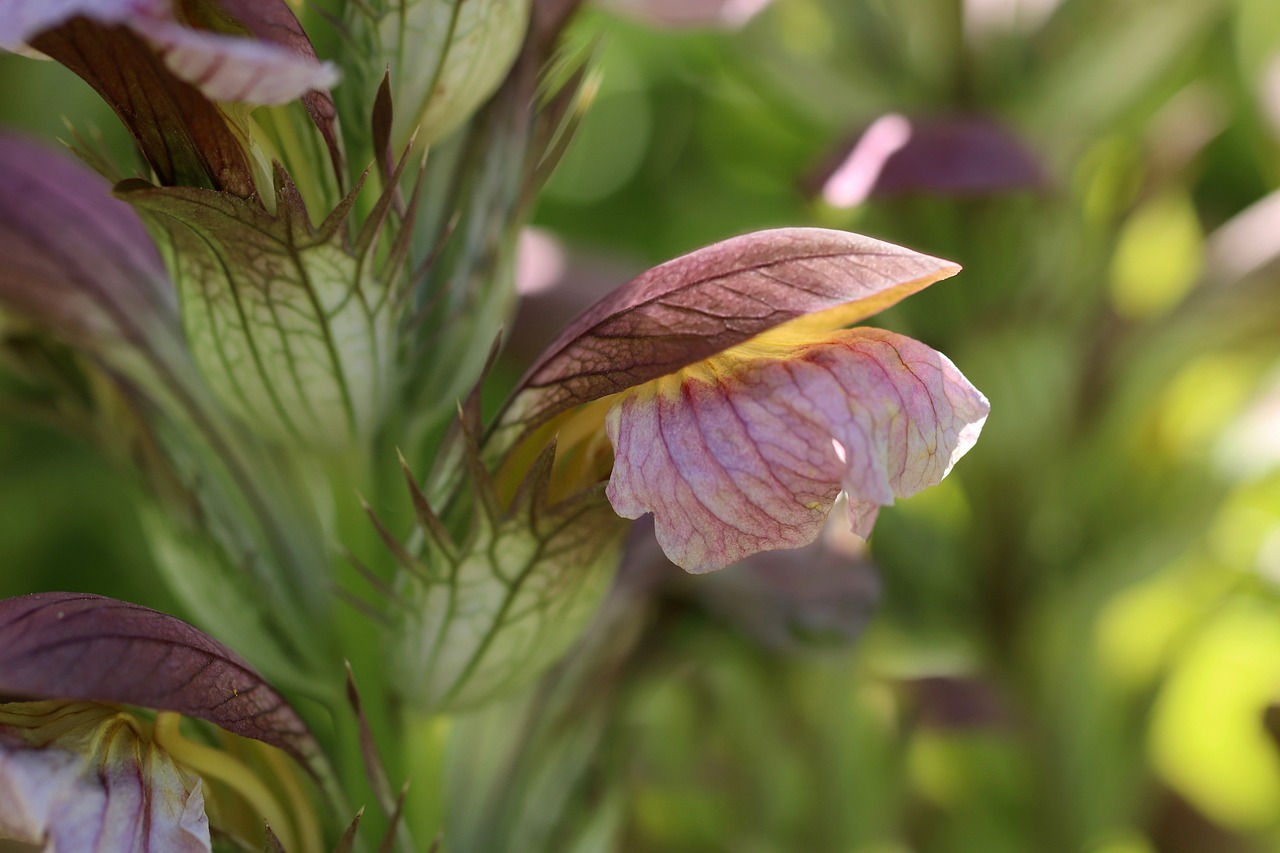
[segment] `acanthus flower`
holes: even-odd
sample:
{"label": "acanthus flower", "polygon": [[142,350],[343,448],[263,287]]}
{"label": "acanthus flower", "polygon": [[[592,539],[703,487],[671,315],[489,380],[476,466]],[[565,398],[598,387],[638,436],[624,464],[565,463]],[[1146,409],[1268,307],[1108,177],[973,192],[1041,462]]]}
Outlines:
{"label": "acanthus flower", "polygon": [[880,508],[941,481],[976,440],[989,410],[988,403],[944,355],[901,335],[869,328],[845,328],[960,270],[955,264],[862,236],[819,229],[780,229],[727,240],[656,267],[608,295],[569,326],[527,373],[489,439],[488,449],[512,472],[551,435],[559,435],[559,495],[607,476],[607,497],[619,514],[630,519],[653,512],[657,539],[673,562],[694,573],[714,570],[759,551],[803,546],[816,538],[839,492],[847,493],[851,527],[861,537],[869,536]]}
{"label": "acanthus flower", "polygon": [[[312,774],[322,769],[318,745],[299,716],[250,665],[226,647],[184,622],[153,610],[100,596],[65,593],[44,593],[0,601],[0,838],[40,845],[41,850],[170,851],[189,853],[211,850],[210,816],[223,832],[263,834],[265,825],[291,851],[318,851],[323,848],[316,814],[287,755]],[[252,743],[275,778],[266,780],[233,754],[186,738],[178,729],[182,717],[205,721]],[[133,711],[125,706],[152,709],[154,716]]]}
{"label": "acanthus flower", "polygon": [[0,49],[51,58],[68,67],[97,91],[125,124],[161,185],[206,187],[246,198],[259,196],[269,209],[273,205],[270,163],[247,112],[252,106],[284,104],[302,98],[312,121],[324,138],[335,167],[341,172],[340,146],[335,127],[335,108],[327,89],[338,81],[335,66],[322,62],[285,1],[205,0],[181,4],[168,0],[66,0],[52,4],[38,0],[15,0],[0,10]]}

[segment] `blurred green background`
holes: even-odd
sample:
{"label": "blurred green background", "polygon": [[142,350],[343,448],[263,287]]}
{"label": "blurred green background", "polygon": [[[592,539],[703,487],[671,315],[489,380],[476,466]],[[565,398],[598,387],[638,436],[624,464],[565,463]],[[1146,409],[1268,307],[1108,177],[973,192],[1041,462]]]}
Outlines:
{"label": "blurred green background", "polygon": [[[586,772],[573,778],[567,822],[607,825],[615,847],[639,851],[741,851],[1207,853],[1280,850],[1280,265],[1280,65],[1280,5],[1270,0],[778,0],[739,31],[659,31],[590,12],[573,35],[595,46],[600,85],[577,141],[538,206],[537,223],[600,275],[586,286],[599,296],[642,267],[745,230],[798,223],[847,228],[961,262],[966,271],[873,320],[943,350],[992,401],[984,437],[942,486],[884,512],[869,549],[880,589],[831,631],[766,642],[741,615],[714,606],[716,579],[664,580],[618,662]],[[138,488],[72,437],[24,419],[19,394],[9,394],[0,431],[0,594],[69,587],[166,607],[173,603],[155,579],[134,508]],[[1035,186],[950,188],[923,162],[921,186],[838,209],[821,199],[821,177],[867,126],[889,112],[941,125],[978,116],[1005,129],[1041,170]],[[60,68],[0,54],[0,116],[6,125],[50,138],[66,136],[62,115],[124,147],[121,131],[88,90]],[[570,319],[544,307],[521,318],[542,333]]]}

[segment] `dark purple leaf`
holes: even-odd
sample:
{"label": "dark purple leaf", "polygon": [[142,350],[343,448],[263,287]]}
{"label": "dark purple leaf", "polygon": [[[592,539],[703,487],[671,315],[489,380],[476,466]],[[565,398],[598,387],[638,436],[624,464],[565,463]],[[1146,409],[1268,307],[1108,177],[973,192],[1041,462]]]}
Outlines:
{"label": "dark purple leaf", "polygon": [[280,747],[308,767],[319,748],[302,719],[253,667],[225,646],[180,619],[140,606],[96,595],[54,592],[0,600],[0,695],[14,699],[60,699],[119,703],[175,712],[206,721],[234,733]]}

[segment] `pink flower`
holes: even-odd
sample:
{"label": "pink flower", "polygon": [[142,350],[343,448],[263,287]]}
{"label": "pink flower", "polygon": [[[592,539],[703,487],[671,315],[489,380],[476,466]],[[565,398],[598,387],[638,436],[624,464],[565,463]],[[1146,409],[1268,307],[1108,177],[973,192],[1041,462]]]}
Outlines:
{"label": "pink flower", "polygon": [[[318,851],[322,845],[313,806],[303,799],[290,799],[287,807],[240,759],[186,739],[179,731],[180,716],[206,721],[230,733],[262,742],[256,748],[283,750],[314,772],[319,766],[319,746],[297,713],[250,665],[226,647],[186,623],[157,611],[100,596],[66,593],[45,593],[0,600],[0,754],[0,838],[40,845],[42,850],[163,851],[194,853],[211,850],[209,821],[205,811],[206,779],[215,779],[237,794],[238,802],[219,796],[224,819],[248,808],[248,831],[260,831],[264,820],[289,850]],[[122,708],[124,704],[157,710],[154,722]],[[264,762],[282,775],[294,772],[281,760]]]}
{"label": "pink flower", "polygon": [[234,19],[257,37],[247,38],[225,34],[200,25],[205,21],[182,20],[172,0],[13,0],[0,7],[0,48],[11,51],[42,50],[42,38],[71,26],[78,20],[94,28],[122,28],[136,34],[162,58],[171,72],[185,82],[193,84],[210,100],[221,102],[233,101],[257,104],[279,104],[294,100],[308,91],[326,89],[337,82],[337,72],[330,63],[319,63],[284,0],[182,4],[210,21]]}
{"label": "pink flower", "polygon": [[319,61],[309,40],[284,0],[198,0],[179,4],[168,0],[13,0],[0,6],[0,49],[47,56],[63,64],[91,85],[118,114],[162,185],[204,187],[244,197],[271,195],[272,188],[255,152],[243,111],[223,111],[221,103],[260,105],[282,104],[300,98],[323,137],[339,174],[341,153],[335,126],[335,108],[327,89],[338,81],[335,67]]}
{"label": "pink flower", "polygon": [[[880,507],[940,482],[975,442],[988,413],[988,403],[945,356],[914,340],[882,330],[846,327],[959,270],[954,264],[858,235],[818,229],[780,229],[734,238],[668,262],[638,277],[598,303],[569,327],[528,372],[490,440],[513,463],[553,433],[559,434],[559,495],[608,473],[607,497],[619,514],[632,519],[653,512],[658,541],[672,561],[692,572],[708,572],[760,551],[803,546],[816,538],[839,492],[848,493],[851,526],[860,537],[869,535]],[[613,454],[594,438],[603,419]]]}

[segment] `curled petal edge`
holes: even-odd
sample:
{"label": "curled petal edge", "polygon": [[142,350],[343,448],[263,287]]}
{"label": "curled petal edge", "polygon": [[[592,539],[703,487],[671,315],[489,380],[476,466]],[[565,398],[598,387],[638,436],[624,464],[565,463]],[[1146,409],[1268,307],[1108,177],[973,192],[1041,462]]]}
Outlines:
{"label": "curled petal edge", "polygon": [[945,356],[914,340],[881,330],[860,327],[793,350],[714,359],[624,394],[605,421],[616,459],[606,493],[617,514],[633,519],[652,511],[658,542],[671,560],[692,573],[711,572],[756,552],[807,545],[817,537],[838,493],[848,493],[851,526],[864,539],[870,532],[879,508],[940,482],[976,441],[990,405]]}

